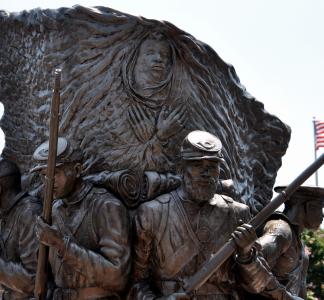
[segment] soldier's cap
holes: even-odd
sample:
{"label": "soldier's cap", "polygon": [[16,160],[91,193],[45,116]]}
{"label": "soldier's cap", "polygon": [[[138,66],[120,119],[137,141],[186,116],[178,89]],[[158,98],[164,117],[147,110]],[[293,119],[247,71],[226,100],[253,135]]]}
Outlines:
{"label": "soldier's cap", "polygon": [[181,160],[213,160],[221,162],[225,161],[223,157],[222,150],[222,143],[217,137],[210,133],[203,131],[196,130],[189,133],[184,140],[182,144],[181,151]]}
{"label": "soldier's cap", "polygon": [[[82,154],[81,150],[77,148],[72,146],[67,139],[63,137],[59,137],[57,143],[56,167],[60,166],[67,163],[76,163],[82,161]],[[34,172],[39,171],[47,167],[48,158],[49,152],[49,141],[46,141],[39,146],[34,152],[33,157],[34,161],[38,164],[33,168],[32,168],[30,172]]]}
{"label": "soldier's cap", "polygon": [[[285,203],[289,205],[291,205],[298,202],[299,203],[303,203],[309,201],[313,201],[320,200],[323,207],[324,203],[324,188],[322,187],[306,185],[305,185],[298,187],[296,190]],[[287,186],[277,186],[274,188],[275,192],[279,193],[283,191]]]}
{"label": "soldier's cap", "polygon": [[21,173],[17,165],[12,161],[2,157],[0,157],[0,178],[1,178],[14,175],[21,175]]}

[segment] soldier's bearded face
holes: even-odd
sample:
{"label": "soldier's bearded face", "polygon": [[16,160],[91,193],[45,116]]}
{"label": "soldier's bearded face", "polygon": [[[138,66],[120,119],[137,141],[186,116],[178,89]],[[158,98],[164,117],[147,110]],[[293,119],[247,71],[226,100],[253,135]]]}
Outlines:
{"label": "soldier's bearded face", "polygon": [[[73,164],[66,164],[68,165],[63,165],[55,168],[54,185],[53,189],[53,193],[54,199],[62,198],[66,198],[67,197],[71,194],[73,193],[77,179],[77,173],[75,169]],[[45,177],[46,173],[46,169],[45,169],[41,172]]]}
{"label": "soldier's bearded face", "polygon": [[190,161],[187,161],[183,171],[184,187],[187,194],[190,200],[200,203],[209,201],[213,197],[216,192],[217,184],[220,172],[220,163],[212,160],[194,160]]}

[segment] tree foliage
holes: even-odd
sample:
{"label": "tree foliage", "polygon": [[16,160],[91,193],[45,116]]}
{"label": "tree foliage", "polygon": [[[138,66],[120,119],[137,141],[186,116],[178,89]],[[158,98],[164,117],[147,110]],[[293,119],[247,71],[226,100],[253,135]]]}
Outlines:
{"label": "tree foliage", "polygon": [[307,300],[317,300],[324,299],[324,230],[321,229],[316,231],[305,231],[303,234],[303,239],[307,248],[306,248],[309,253],[309,265],[307,277]]}

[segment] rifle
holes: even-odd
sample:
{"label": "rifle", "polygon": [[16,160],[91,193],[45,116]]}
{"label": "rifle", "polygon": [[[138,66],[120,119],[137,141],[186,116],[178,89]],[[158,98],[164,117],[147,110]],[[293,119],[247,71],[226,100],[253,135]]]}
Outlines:
{"label": "rifle", "polygon": [[[295,192],[298,187],[300,186],[324,164],[324,153],[318,158],[310,165],[293,181],[277,196],[256,215],[249,223],[255,229],[265,222],[268,217],[282,204],[289,199],[291,195]],[[234,252],[236,248],[236,245],[233,239],[231,238],[207,261],[204,264],[199,271],[192,276],[187,279],[183,280],[183,286],[184,292],[189,293],[194,291],[201,287],[210,277]]]}
{"label": "rifle", "polygon": [[[51,225],[52,221],[52,212],[53,190],[54,180],[56,161],[57,147],[58,133],[59,117],[60,95],[60,88],[61,70],[56,68],[55,72],[55,76],[53,94],[51,103],[50,120],[49,145],[49,150],[44,190],[44,197],[42,217],[47,224]],[[41,243],[39,245],[39,250],[34,293],[37,300],[44,300],[46,296],[47,273],[48,259],[49,248]]]}

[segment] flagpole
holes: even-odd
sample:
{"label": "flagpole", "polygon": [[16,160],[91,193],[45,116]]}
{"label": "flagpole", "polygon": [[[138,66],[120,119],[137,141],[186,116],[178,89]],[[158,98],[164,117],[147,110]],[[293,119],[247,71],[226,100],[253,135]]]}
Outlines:
{"label": "flagpole", "polygon": [[[317,155],[316,142],[316,121],[315,117],[313,117],[313,121],[314,135],[314,150],[315,160],[317,159]],[[315,175],[315,185],[318,186],[318,174],[316,170]]]}

